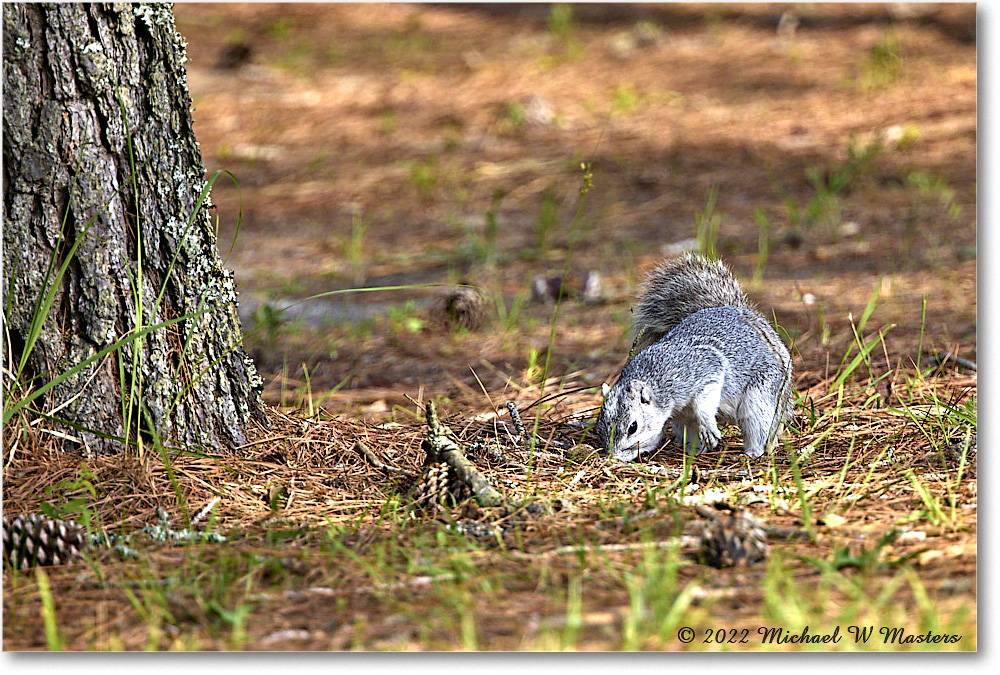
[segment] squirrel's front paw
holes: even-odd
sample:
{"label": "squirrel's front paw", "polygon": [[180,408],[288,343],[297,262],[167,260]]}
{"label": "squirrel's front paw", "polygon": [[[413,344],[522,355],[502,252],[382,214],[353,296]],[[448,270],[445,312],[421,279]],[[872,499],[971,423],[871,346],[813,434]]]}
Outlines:
{"label": "squirrel's front paw", "polygon": [[718,444],[721,439],[721,432],[716,428],[703,428],[699,430],[698,445],[696,454],[709,450],[713,450]]}

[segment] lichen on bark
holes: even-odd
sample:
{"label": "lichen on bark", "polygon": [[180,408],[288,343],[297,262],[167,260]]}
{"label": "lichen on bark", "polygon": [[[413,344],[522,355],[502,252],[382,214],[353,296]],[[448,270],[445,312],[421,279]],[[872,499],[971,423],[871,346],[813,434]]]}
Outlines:
{"label": "lichen on bark", "polygon": [[175,29],[171,8],[165,5],[5,4],[3,8],[4,51],[3,151],[4,155],[3,302],[14,362],[19,361],[50,261],[61,262],[70,242],[81,240],[28,362],[27,375],[50,379],[141,327],[205,310],[202,314],[148,334],[135,358],[129,345],[56,386],[35,404],[43,412],[58,410],[58,416],[76,426],[74,433],[96,450],[117,449],[121,443],[101,436],[124,437],[122,402],[133,388],[131,372],[138,372],[139,398],[161,437],[209,450],[243,445],[251,418],[261,419],[260,379],[242,347],[233,274],[222,266],[207,204],[192,218],[207,177],[194,133],[185,70],[185,42]]}

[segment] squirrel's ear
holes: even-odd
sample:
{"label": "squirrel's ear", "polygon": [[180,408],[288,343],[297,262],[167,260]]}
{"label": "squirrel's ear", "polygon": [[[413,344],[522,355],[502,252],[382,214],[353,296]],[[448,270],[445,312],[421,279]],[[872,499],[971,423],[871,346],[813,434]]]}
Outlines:
{"label": "squirrel's ear", "polygon": [[641,403],[645,405],[649,405],[652,401],[653,396],[652,391],[650,387],[647,383],[643,382],[641,385],[640,394],[640,399]]}
{"label": "squirrel's ear", "polygon": [[602,383],[602,395],[606,398],[608,395],[610,391],[610,386],[606,383]]}
{"label": "squirrel's ear", "polygon": [[645,382],[638,380],[632,380],[629,384],[629,395],[633,398],[637,400],[642,404],[647,405],[651,403],[653,396],[650,386]]}

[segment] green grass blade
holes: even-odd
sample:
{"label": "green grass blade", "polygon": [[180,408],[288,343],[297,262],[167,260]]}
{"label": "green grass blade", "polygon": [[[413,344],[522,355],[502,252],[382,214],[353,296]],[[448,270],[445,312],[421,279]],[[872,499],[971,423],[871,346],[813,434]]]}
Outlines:
{"label": "green grass blade", "polygon": [[[43,285],[43,289],[39,299],[39,303],[33,315],[29,331],[17,370],[15,374],[15,379],[19,378],[24,368],[44,325],[45,320],[48,316],[63,278],[80,244],[88,234],[95,217],[87,226],[70,248],[50,285]],[[55,254],[49,264],[51,265],[55,260]],[[49,281],[48,272],[45,283]],[[67,204],[67,215],[70,207]]]}
{"label": "green grass blade", "polygon": [[47,648],[51,651],[63,651],[65,647],[63,640],[59,633],[53,598],[49,578],[43,569],[39,567],[36,571],[36,578],[42,606],[42,616],[44,625]]}
{"label": "green grass blade", "polygon": [[884,279],[880,278],[868,301],[857,326],[857,330],[858,334],[863,333],[865,327],[876,307],[879,295],[880,294]]}
{"label": "green grass blade", "polygon": [[[857,336],[861,335],[877,304],[878,297],[884,280],[880,278],[867,303],[860,319],[856,327],[852,326]],[[852,343],[846,351],[839,365],[838,373],[842,372],[845,363],[853,350],[854,344]],[[858,366],[860,362],[854,363],[851,371]],[[834,385],[829,391],[833,391]]]}
{"label": "green grass blade", "polygon": [[867,358],[873,348],[880,343],[885,334],[896,325],[891,324],[878,332],[878,335],[870,339],[846,368],[843,368],[838,376],[833,382],[829,388],[829,392],[835,391],[843,385],[850,376]]}
{"label": "green grass blade", "polygon": [[[60,266],[55,278],[51,280],[51,272],[55,265],[56,258],[55,251],[49,262],[45,277],[29,330],[19,364],[15,375],[15,379],[19,378],[43,328],[44,322],[50,311],[62,279],[80,244],[87,235],[98,215],[94,215],[87,223],[75,242],[67,253],[63,262]],[[55,249],[57,252],[62,243],[76,181],[76,174],[74,178]],[[109,203],[119,195],[125,188],[128,183],[127,179],[108,199],[105,204]]]}
{"label": "green grass blade", "polygon": [[120,339],[62,373],[9,407],[4,409],[3,418],[3,424],[6,425],[13,416],[26,407],[29,403],[91,364],[111,353],[144,337],[155,330],[166,327],[197,316],[196,312],[147,327],[137,333],[133,333]]}

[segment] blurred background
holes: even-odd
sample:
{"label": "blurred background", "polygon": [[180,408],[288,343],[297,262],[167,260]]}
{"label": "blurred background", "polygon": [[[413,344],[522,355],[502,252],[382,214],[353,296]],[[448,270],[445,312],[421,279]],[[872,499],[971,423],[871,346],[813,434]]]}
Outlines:
{"label": "blurred background", "polygon": [[[271,404],[313,404],[369,418],[390,415],[407,398],[437,398],[456,407],[487,408],[486,391],[505,400],[536,393],[552,338],[551,386],[596,386],[614,376],[629,350],[629,312],[641,274],[664,255],[712,246],[740,277],[751,296],[788,331],[801,388],[833,371],[854,338],[851,327],[875,298],[867,333],[889,323],[882,362],[904,365],[933,349],[976,359],[976,13],[974,4],[919,4],[433,5],[179,4],[175,6],[178,29],[188,40],[188,72],[196,130],[207,170],[226,169],[239,181],[220,178],[214,190],[221,255],[236,274],[248,347],[267,383],[265,397]],[[472,284],[481,293],[461,296],[445,286],[302,299],[336,290],[414,284]],[[570,291],[554,318],[553,296],[568,262]]]}

